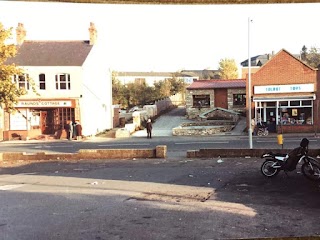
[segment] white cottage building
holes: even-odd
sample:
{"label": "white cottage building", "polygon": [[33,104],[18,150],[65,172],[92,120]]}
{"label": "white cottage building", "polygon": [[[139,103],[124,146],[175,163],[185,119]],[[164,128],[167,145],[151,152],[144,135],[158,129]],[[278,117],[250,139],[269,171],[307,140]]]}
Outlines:
{"label": "white cottage building", "polygon": [[[111,75],[106,65],[104,53],[99,47],[97,43],[97,31],[94,24],[90,22],[89,34],[90,40],[85,41],[81,40],[75,41],[25,41],[26,34],[23,24],[19,23],[17,30],[17,37],[18,53],[16,57],[7,60],[7,64],[13,63],[25,70],[25,76],[14,76],[14,80],[19,87],[23,87],[27,90],[27,94],[21,97],[16,107],[19,111],[14,114],[5,114],[3,130],[3,136],[4,140],[9,140],[16,136],[21,136],[21,138],[35,138],[45,135],[50,135],[59,138],[64,137],[66,124],[69,121],[79,121],[82,126],[82,134],[85,136],[94,135],[104,130],[113,128],[112,90]],[[28,83],[27,78],[32,79],[35,84],[36,93]]]}

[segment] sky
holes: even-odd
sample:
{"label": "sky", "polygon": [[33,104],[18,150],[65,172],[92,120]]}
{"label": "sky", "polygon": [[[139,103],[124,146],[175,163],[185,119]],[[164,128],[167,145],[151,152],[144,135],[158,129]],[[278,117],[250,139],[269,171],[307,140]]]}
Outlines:
{"label": "sky", "polygon": [[[162,5],[92,4],[49,2],[0,1],[0,22],[7,28],[16,28],[19,22],[24,24],[27,34],[26,40],[89,40],[88,30],[90,22],[94,22],[97,28],[99,45],[104,47],[109,70],[118,71],[168,71],[218,69],[220,60],[226,58],[235,60],[239,64],[250,57],[279,51],[285,49],[293,54],[299,54],[304,44],[309,49],[313,47],[319,47],[320,32],[317,30],[320,22],[320,3],[278,4],[197,5]],[[13,39],[15,39],[15,31],[13,31]]]}

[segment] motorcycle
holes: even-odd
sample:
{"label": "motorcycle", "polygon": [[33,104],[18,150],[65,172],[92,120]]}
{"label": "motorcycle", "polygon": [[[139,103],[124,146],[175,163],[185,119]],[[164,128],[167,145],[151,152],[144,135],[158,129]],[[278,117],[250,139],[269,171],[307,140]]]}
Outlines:
{"label": "motorcycle", "polygon": [[257,135],[260,136],[267,136],[269,132],[267,126],[266,127],[265,123],[261,123],[263,122],[257,124],[258,131],[257,129]]}
{"label": "motorcycle", "polygon": [[260,157],[265,159],[261,167],[261,173],[266,177],[270,178],[276,176],[282,169],[287,175],[287,173],[295,170],[298,164],[298,163],[302,163],[301,167],[301,171],[306,178],[310,180],[316,181],[320,181],[320,164],[318,160],[308,155],[308,149],[309,141],[307,138],[303,138],[300,143],[300,147],[295,148],[291,152],[284,154],[280,153],[276,153],[268,152],[270,153],[265,153]]}

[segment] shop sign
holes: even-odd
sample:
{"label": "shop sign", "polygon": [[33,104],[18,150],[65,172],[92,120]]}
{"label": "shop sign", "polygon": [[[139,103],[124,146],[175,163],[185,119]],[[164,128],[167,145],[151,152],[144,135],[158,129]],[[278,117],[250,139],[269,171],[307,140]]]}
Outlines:
{"label": "shop sign", "polygon": [[30,107],[28,108],[37,107],[71,107],[72,105],[72,101],[70,100],[65,101],[57,100],[27,100],[23,101],[18,101],[16,107]]}
{"label": "shop sign", "polygon": [[275,93],[286,93],[305,92],[314,92],[314,84],[292,84],[290,85],[274,85],[258,86],[254,86],[254,94],[258,94]]}

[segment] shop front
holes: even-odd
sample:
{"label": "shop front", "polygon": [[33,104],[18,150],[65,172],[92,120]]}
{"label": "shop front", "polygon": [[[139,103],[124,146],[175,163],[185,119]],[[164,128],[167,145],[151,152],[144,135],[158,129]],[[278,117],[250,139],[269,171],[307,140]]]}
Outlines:
{"label": "shop front", "polygon": [[39,138],[40,136],[47,135],[53,136],[56,138],[60,138],[66,134],[64,130],[66,125],[69,120],[75,121],[74,120],[79,117],[79,112],[76,106],[76,100],[72,99],[61,99],[57,100],[20,100],[16,106],[17,112],[5,115],[4,140],[11,140],[15,138],[22,139],[28,139]]}
{"label": "shop front", "polygon": [[311,83],[307,84],[299,84],[277,85],[254,86],[254,93],[253,97],[254,107],[254,114],[256,122],[262,121],[266,123],[270,132],[286,133],[287,132],[313,132],[315,129],[315,125],[317,113],[317,103],[314,84]]}

